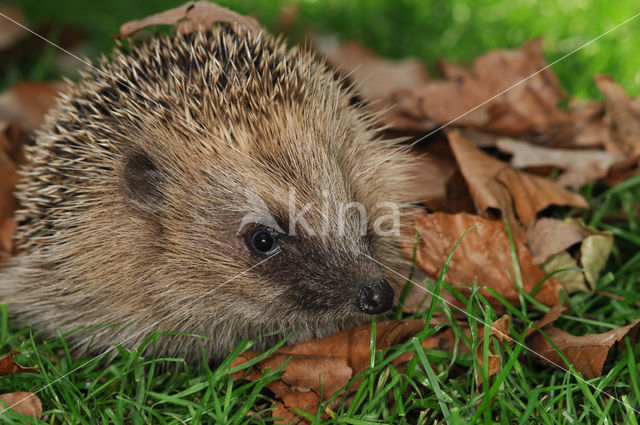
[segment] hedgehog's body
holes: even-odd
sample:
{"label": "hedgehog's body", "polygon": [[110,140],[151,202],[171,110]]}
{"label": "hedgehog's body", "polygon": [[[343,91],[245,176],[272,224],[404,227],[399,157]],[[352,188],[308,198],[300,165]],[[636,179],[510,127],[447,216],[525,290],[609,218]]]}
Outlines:
{"label": "hedgehog's body", "polygon": [[[51,336],[83,326],[93,326],[68,337],[77,345],[101,351],[118,342],[134,347],[154,330],[204,335],[208,340],[187,336],[162,337],[157,350],[166,354],[176,353],[198,360],[202,343],[211,359],[218,360],[242,338],[255,338],[276,330],[293,333],[293,341],[322,335],[367,318],[362,312],[375,313],[391,306],[383,276],[390,277],[369,255],[387,264],[392,263],[392,241],[374,236],[372,226],[386,211],[378,209],[380,202],[396,202],[403,160],[392,144],[377,140],[371,121],[359,107],[350,105],[349,96],[322,63],[295,49],[288,52],[281,42],[225,25],[213,31],[159,38],[114,57],[73,87],[50,114],[34,145],[17,194],[23,208],[18,212],[17,254],[0,274],[0,294],[14,316]],[[361,236],[356,218],[344,213],[337,206],[359,201],[368,211],[368,232]],[[291,225],[290,192],[295,192],[296,213],[306,225]],[[313,204],[303,215],[304,204]]]}

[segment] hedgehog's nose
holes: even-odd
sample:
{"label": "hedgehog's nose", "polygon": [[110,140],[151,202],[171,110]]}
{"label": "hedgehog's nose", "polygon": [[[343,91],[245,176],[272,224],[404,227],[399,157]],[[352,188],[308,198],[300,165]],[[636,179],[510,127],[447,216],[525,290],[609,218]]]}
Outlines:
{"label": "hedgehog's nose", "polygon": [[362,312],[369,314],[378,314],[386,311],[391,308],[394,296],[393,290],[384,278],[380,279],[381,280],[367,282],[361,285],[356,295],[356,304]]}

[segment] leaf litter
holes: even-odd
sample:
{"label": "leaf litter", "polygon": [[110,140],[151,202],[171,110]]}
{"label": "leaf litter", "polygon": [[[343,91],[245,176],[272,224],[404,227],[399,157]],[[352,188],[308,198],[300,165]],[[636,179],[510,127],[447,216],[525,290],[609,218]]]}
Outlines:
{"label": "leaf litter", "polygon": [[[549,208],[589,209],[585,199],[574,190],[589,182],[613,184],[640,171],[640,98],[632,99],[608,76],[596,76],[595,81],[605,101],[581,103],[569,98],[569,110],[558,107],[567,98],[551,69],[544,69],[543,39],[533,40],[514,50],[495,50],[477,58],[469,68],[445,61],[436,62],[442,77],[432,78],[418,59],[387,60],[353,42],[331,43],[316,37],[314,47],[348,82],[356,84],[365,106],[371,109],[393,137],[415,137],[436,129],[444,131],[412,148],[417,158],[414,185],[402,189],[413,202],[429,207],[413,216],[418,238],[416,265],[427,278],[435,281],[455,243],[468,228],[480,224],[466,235],[454,253],[446,275],[446,282],[463,294],[475,283],[498,312],[502,306],[486,288],[490,288],[513,305],[519,305],[523,290],[551,309],[526,332],[526,345],[544,357],[533,355],[542,364],[567,366],[548,340],[559,348],[575,369],[588,379],[601,375],[607,358],[613,357],[625,335],[636,342],[640,327],[640,320],[606,333],[574,336],[551,325],[565,310],[563,291],[595,291],[598,277],[613,247],[612,235],[586,226],[575,219],[559,220],[549,216]],[[351,380],[369,366],[371,326],[365,325],[323,338],[284,347],[266,359],[235,375],[239,379],[258,379],[265,370],[285,364],[281,378],[267,385],[275,395],[273,415],[279,423],[303,421],[296,408],[315,414],[319,405],[337,392],[346,397],[358,387]],[[16,226],[11,214],[18,206],[12,192],[18,181],[18,168],[24,162],[23,147],[28,137],[39,126],[65,84],[20,82],[0,95],[0,264],[13,252],[12,236]],[[191,2],[177,8],[121,25],[120,38],[129,37],[146,27],[170,24],[185,33],[224,22],[234,22],[262,32],[259,22],[209,2]],[[421,319],[404,319],[377,323],[376,350],[385,350],[408,340],[426,327],[445,326],[423,342],[423,347],[451,352],[456,348],[469,351],[464,344],[457,346],[451,320],[456,320],[459,328],[468,333],[468,325],[462,317],[434,316],[428,325]],[[13,408],[37,417],[43,412],[40,400],[22,391],[0,396],[7,405],[25,399]],[[489,338],[509,344],[509,316],[504,315],[491,325]],[[14,362],[12,353],[0,359],[0,373],[37,372],[37,368],[25,368]],[[488,377],[500,371],[500,355],[488,352]],[[248,350],[235,360],[236,367],[259,354]],[[24,37],[18,32],[0,40],[9,45]],[[460,301],[445,291],[442,295],[447,302],[460,305]],[[481,339],[475,354],[481,365],[484,357]],[[405,354],[393,362],[400,367],[412,358]],[[414,247],[405,241],[403,249],[410,259]],[[553,169],[562,171],[556,180],[547,177]],[[570,269],[548,278],[547,274],[561,269]],[[515,263],[510,246],[515,246]]]}
{"label": "leaf litter", "polygon": [[[13,411],[20,414],[38,418],[42,415],[43,410],[41,401],[34,393],[22,391],[0,394],[0,409],[9,408]],[[39,367],[26,367],[21,365],[15,361],[14,356],[21,353],[17,350],[13,350],[8,354],[0,357],[0,376],[4,376],[19,373],[40,373]]]}

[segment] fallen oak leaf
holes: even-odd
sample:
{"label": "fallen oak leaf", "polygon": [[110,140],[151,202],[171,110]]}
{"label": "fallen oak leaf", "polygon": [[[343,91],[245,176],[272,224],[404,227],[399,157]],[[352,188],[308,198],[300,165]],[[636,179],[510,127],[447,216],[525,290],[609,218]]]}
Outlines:
{"label": "fallen oak leaf", "polygon": [[[277,353],[292,355],[310,355],[316,353],[330,353],[330,357],[342,357],[346,359],[348,365],[354,373],[358,373],[369,365],[369,349],[371,329],[369,324],[335,333],[329,337],[316,339],[281,348]],[[376,349],[383,350],[403,342],[424,328],[424,321],[416,319],[408,320],[395,320],[378,323],[376,329]],[[432,320],[432,325],[443,323],[446,319],[437,317]]]}
{"label": "fallen oak leaf", "polygon": [[502,216],[507,220],[516,234],[520,233],[520,222],[526,226],[534,221],[538,212],[552,205],[568,206],[580,208],[588,208],[588,204],[581,195],[566,190],[559,184],[548,179],[513,169],[510,165],[492,157],[476,147],[469,141],[461,137],[458,132],[453,131],[448,134],[449,142],[462,174],[466,181],[471,195],[479,213],[485,217],[492,218],[492,210],[498,210]]}
{"label": "fallen oak leaf", "polygon": [[[566,270],[559,272],[554,275],[563,285],[566,291],[570,293],[578,291],[593,292],[599,277],[613,248],[613,235],[611,231],[601,231],[591,226],[587,226],[580,220],[568,218],[564,220],[545,218],[537,221],[527,230],[528,244],[534,254],[534,264],[539,264],[548,274],[559,270],[572,268],[577,270]],[[566,250],[579,243],[579,254],[573,254]]]}
{"label": "fallen oak leaf", "polygon": [[[416,214],[414,224],[419,234],[418,246],[416,253],[416,266],[420,267],[426,274],[432,277],[438,276],[448,255],[464,232],[473,226],[482,224],[466,234],[455,251],[447,271],[446,280],[457,289],[470,287],[476,278],[479,286],[487,286],[492,288],[514,305],[519,305],[519,294],[514,284],[510,270],[513,266],[509,241],[504,224],[500,221],[490,220],[466,213],[450,214],[437,212],[432,214]],[[530,293],[545,276],[544,271],[532,263],[532,256],[522,241],[514,235],[515,244],[523,282],[523,289]],[[542,284],[535,297],[539,301],[548,306],[560,304],[560,283],[552,277]],[[405,255],[411,258],[413,251],[413,237],[410,242],[403,244]],[[446,292],[442,295],[450,302],[459,305],[458,300]],[[482,287],[481,293],[490,300],[496,300]],[[499,308],[500,304],[496,302],[495,308]]]}
{"label": "fallen oak leaf", "polygon": [[[608,356],[613,356],[618,349],[619,342],[628,335],[633,345],[637,341],[640,330],[640,318],[629,325],[598,334],[591,334],[580,336],[573,335],[554,327],[545,328],[544,332],[564,354],[569,361],[586,379],[590,379],[601,376],[604,364]],[[539,362],[556,367],[560,366],[565,367],[565,363],[553,347],[542,334],[537,334],[528,339],[528,346],[537,354],[533,354],[534,359]]]}
{"label": "fallen oak leaf", "polygon": [[4,406],[17,413],[27,416],[38,418],[42,415],[43,410],[41,401],[33,392],[27,392],[21,391],[19,392],[0,394],[0,407]]}
{"label": "fallen oak leaf", "polygon": [[[301,423],[309,423],[291,407],[286,406],[283,402],[277,400],[274,404],[272,412],[272,417],[275,419],[274,424],[285,424],[289,425]],[[319,404],[319,397],[318,400],[316,404]]]}
{"label": "fallen oak leaf", "polygon": [[607,230],[599,231],[592,227],[591,234],[585,238],[581,245],[580,254],[580,264],[584,270],[585,281],[589,283],[590,291],[594,291],[601,272],[604,268],[611,252],[613,248],[613,233]]}
{"label": "fallen oak leaf", "polygon": [[135,20],[124,23],[120,28],[120,32],[117,38],[127,38],[139,31],[150,26],[161,25],[170,25],[175,26],[178,32],[182,34],[190,33],[196,31],[201,27],[207,29],[211,29],[218,22],[238,23],[259,34],[263,29],[257,21],[250,17],[239,14],[209,1],[198,1],[196,2],[188,2],[179,7],[152,15],[140,20]]}
{"label": "fallen oak leaf", "polygon": [[527,237],[526,243],[530,250],[533,256],[532,262],[536,265],[541,265],[551,256],[563,251],[576,244],[581,242],[588,234],[584,228],[575,224],[575,222],[544,217],[537,220],[528,227],[526,231]]}
{"label": "fallen oak leaf", "polygon": [[433,210],[442,210],[446,208],[448,195],[447,186],[447,182],[452,178],[456,171],[457,167],[449,149],[444,143],[432,142],[425,147],[415,148],[411,149],[410,154],[414,155],[415,159],[411,163],[410,179],[408,187],[401,188],[407,194],[402,198],[409,202],[416,203],[422,203]]}
{"label": "fallen oak leaf", "polygon": [[572,125],[570,137],[561,134],[557,137],[554,146],[558,147],[579,148],[583,148],[606,147],[612,143],[610,133],[607,124],[603,118],[605,110],[604,103],[592,101],[586,102],[582,102],[575,99],[571,99],[570,104],[570,110]]}
{"label": "fallen oak leaf", "polygon": [[559,305],[552,307],[543,317],[533,322],[534,326],[530,324],[527,330],[525,335],[525,339],[530,338],[528,337],[537,332],[538,332],[538,329],[543,329],[547,326],[556,321],[566,309],[566,307]]}
{"label": "fallen oak leaf", "polygon": [[411,102],[407,102],[412,108],[421,112],[424,120],[433,121],[441,125],[455,120],[456,124],[503,135],[542,134],[551,132],[557,127],[565,126],[569,119],[568,114],[557,108],[558,104],[565,96],[553,72],[546,68],[541,39],[536,39],[525,44],[518,50],[495,50],[484,55],[475,60],[469,72],[458,66],[452,66],[446,62],[440,62],[440,69],[446,79],[442,81],[434,81],[414,90],[411,94]]}
{"label": "fallen oak leaf", "polygon": [[556,181],[561,185],[578,189],[585,184],[594,182],[607,176],[611,167],[622,159],[622,155],[593,149],[586,150],[568,149],[558,149],[535,145],[509,138],[501,138],[496,141],[496,145],[500,151],[511,154],[510,164],[515,168],[520,169],[548,166],[565,170]]}
{"label": "fallen oak leaf", "polygon": [[[369,364],[371,328],[369,324],[338,332],[328,337],[316,339],[281,348],[267,358],[244,370],[233,374],[234,379],[258,380],[267,368],[275,369],[287,361],[283,368],[283,374],[280,379],[270,382],[267,386],[282,403],[277,411],[272,412],[274,417],[281,416],[287,418],[297,417],[293,409],[297,408],[315,414],[321,400],[320,395],[326,400],[343,387],[358,373],[366,368]],[[424,328],[424,320],[411,319],[384,322],[378,323],[376,329],[376,349],[382,350],[406,341]],[[258,356],[256,352],[245,352],[233,361],[232,368]],[[439,347],[440,333],[425,339],[425,344],[434,347]],[[431,325],[444,323],[447,319],[443,317],[433,317]],[[409,358],[396,359],[396,364]],[[358,386],[346,389],[347,393]],[[290,410],[285,415],[282,408]]]}
{"label": "fallen oak leaf", "polygon": [[1,376],[19,373],[40,373],[38,366],[30,367],[26,367],[19,364],[14,360],[14,356],[20,354],[20,351],[16,350],[12,350],[10,353],[0,357],[0,376]]}
{"label": "fallen oak leaf", "polygon": [[[261,372],[268,368],[274,369],[289,360],[284,368],[285,372],[280,380],[290,388],[294,389],[294,393],[314,391],[318,394],[322,393],[331,396],[352,378],[353,369],[348,365],[347,358],[342,356],[327,356],[326,351],[315,355],[307,355],[296,353],[281,353],[277,352],[263,361],[258,366]],[[286,405],[290,404],[284,399]]]}
{"label": "fallen oak leaf", "polygon": [[633,100],[629,98],[623,89],[613,81],[612,77],[606,76],[595,76],[594,80],[597,86],[604,96],[606,108],[610,117],[609,130],[611,134],[611,144],[605,146],[609,152],[624,154],[629,161],[637,161],[640,157],[640,97]]}

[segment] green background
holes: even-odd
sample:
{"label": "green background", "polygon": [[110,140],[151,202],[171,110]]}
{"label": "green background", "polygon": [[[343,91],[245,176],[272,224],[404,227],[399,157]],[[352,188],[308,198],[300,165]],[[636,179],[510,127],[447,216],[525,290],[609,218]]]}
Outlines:
{"label": "green background", "polygon": [[[279,9],[284,4],[297,3],[298,17],[294,25],[294,33],[301,35],[305,28],[314,27],[319,33],[332,33],[343,39],[357,39],[384,56],[399,58],[413,55],[421,58],[431,70],[434,59],[443,58],[455,61],[468,61],[491,49],[517,47],[530,38],[544,36],[547,61],[554,61],[640,12],[640,4],[634,0],[538,0],[474,0],[439,1],[411,0],[384,1],[378,0],[324,0],[294,2],[278,0],[226,0],[218,2],[242,13],[251,13],[272,31],[278,31]],[[181,1],[157,0],[138,2],[127,0],[93,1],[79,0],[54,1],[23,0],[13,3],[21,6],[27,17],[27,25],[33,28],[45,28],[45,36],[56,41],[65,26],[80,30],[85,41],[73,51],[92,58],[100,53],[109,51],[113,44],[111,36],[118,33],[119,24],[180,5]],[[611,74],[632,96],[640,93],[640,16],[553,66],[562,84],[572,95],[583,98],[600,98],[592,79],[595,74]],[[52,65],[53,47],[43,45],[44,52],[35,52],[31,60],[18,64],[3,64],[0,83],[5,86],[19,79],[39,80],[57,77],[60,72]]]}

